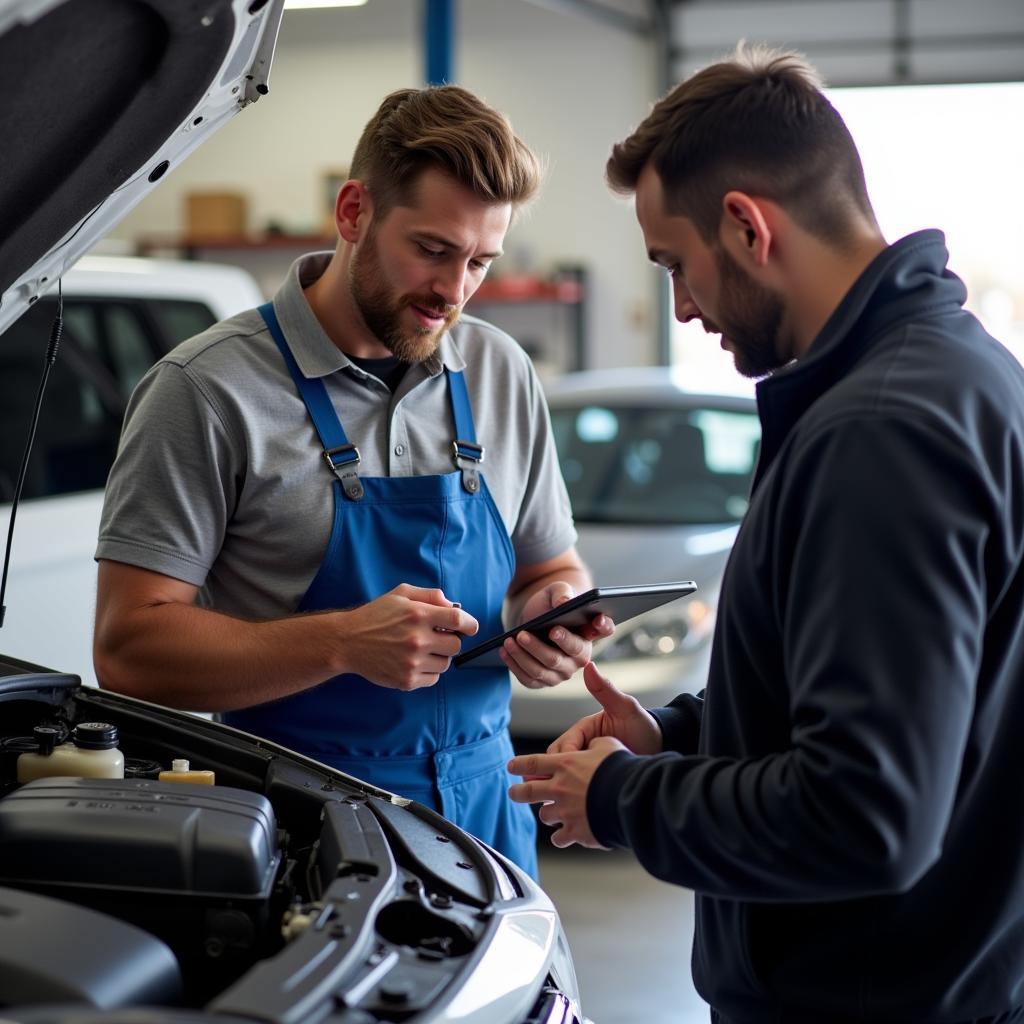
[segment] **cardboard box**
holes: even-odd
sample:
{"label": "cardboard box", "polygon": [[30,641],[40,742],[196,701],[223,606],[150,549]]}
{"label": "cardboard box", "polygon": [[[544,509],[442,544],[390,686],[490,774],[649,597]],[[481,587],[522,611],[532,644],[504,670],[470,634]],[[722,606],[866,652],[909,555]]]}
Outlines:
{"label": "cardboard box", "polygon": [[186,194],[186,234],[193,237],[213,238],[238,237],[246,234],[248,217],[246,196],[238,193],[224,192],[194,192]]}

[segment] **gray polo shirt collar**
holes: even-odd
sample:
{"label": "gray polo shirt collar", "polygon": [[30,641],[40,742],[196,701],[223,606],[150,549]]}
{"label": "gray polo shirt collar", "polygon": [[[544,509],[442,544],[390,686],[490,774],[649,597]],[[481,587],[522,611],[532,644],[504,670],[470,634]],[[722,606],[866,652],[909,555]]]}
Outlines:
{"label": "gray polo shirt collar", "polygon": [[[288,274],[273,299],[274,309],[299,368],[306,378],[321,378],[346,368],[360,376],[366,376],[365,372],[351,361],[329,338],[308,304],[303,290],[323,273],[333,254],[329,251],[303,255],[293,263]],[[426,376],[433,378],[439,375],[445,367],[455,372],[465,368],[466,363],[449,331],[442,338],[437,352],[421,364]]]}

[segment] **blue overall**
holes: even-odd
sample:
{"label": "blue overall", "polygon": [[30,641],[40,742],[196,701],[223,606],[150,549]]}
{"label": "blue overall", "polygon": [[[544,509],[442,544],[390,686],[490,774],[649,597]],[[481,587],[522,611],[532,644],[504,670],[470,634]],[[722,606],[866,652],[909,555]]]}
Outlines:
{"label": "blue overall", "polygon": [[[501,852],[536,877],[535,822],[528,808],[509,801],[506,788],[514,780],[504,766],[513,753],[507,729],[510,679],[505,668],[466,668],[444,672],[436,685],[407,692],[376,685],[355,674],[343,674],[303,693],[222,716],[229,724],[280,743],[380,787],[430,806]],[[509,536],[477,465],[483,451],[477,446],[470,403],[462,372],[446,371],[456,436],[453,440],[456,470],[450,474],[396,478],[357,476],[358,450],[349,443],[321,379],[302,376],[270,303],[260,309],[309,413],[333,472],[334,517],[328,547],[315,578],[300,603],[298,611],[340,609],[367,603],[402,583],[440,589],[478,620],[482,637],[501,631],[501,605],[514,572],[515,560]]]}

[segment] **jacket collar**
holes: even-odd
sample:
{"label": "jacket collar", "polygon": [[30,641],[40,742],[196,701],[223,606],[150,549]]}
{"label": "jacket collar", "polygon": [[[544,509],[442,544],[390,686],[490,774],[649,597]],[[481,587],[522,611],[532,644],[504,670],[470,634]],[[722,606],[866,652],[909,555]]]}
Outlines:
{"label": "jacket collar", "polygon": [[833,312],[804,357],[759,382],[756,389],[763,436],[755,479],[757,484],[792,429],[809,407],[843,378],[876,347],[889,331],[920,315],[954,312],[966,301],[966,289],[961,280],[946,268],[948,255],[942,231],[924,230],[907,236],[886,248],[868,265]]}

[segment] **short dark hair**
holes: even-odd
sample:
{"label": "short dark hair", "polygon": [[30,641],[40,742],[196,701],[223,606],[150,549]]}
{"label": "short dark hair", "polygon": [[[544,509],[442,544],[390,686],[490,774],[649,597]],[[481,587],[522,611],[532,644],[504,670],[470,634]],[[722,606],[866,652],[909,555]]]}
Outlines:
{"label": "short dark hair", "polygon": [[355,150],[349,175],[365,183],[380,215],[395,205],[407,205],[422,171],[434,167],[448,174],[485,202],[521,205],[533,197],[540,186],[539,162],[530,149],[515,135],[508,119],[467,90],[453,84],[416,89],[402,89],[389,94],[365,127]]}
{"label": "short dark hair", "polygon": [[652,164],[662,182],[667,212],[688,217],[706,242],[716,239],[722,212],[722,198],[728,191],[739,190],[777,202],[807,231],[838,246],[850,239],[853,217],[857,212],[875,222],[859,155],[844,121],[823,93],[820,76],[801,54],[741,44],[732,57],[705,68],[681,83],[655,104],[647,118],[623,141],[614,146],[605,173],[612,190],[632,194],[645,165]]}

